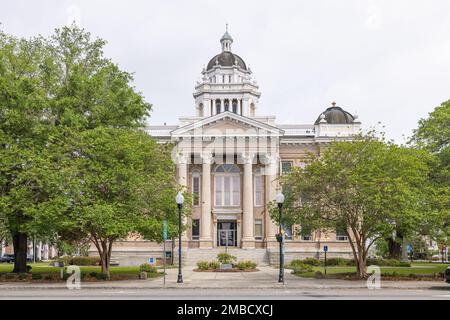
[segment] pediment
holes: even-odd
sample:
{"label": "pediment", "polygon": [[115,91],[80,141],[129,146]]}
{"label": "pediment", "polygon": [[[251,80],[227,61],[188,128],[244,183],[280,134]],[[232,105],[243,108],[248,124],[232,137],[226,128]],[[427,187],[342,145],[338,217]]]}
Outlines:
{"label": "pediment", "polygon": [[206,118],[176,129],[172,131],[172,137],[183,137],[206,136],[210,136],[214,137],[219,136],[259,136],[263,135],[274,136],[280,136],[284,134],[284,131],[278,128],[256,120],[254,119],[242,116],[229,112],[224,112],[207,118]]}

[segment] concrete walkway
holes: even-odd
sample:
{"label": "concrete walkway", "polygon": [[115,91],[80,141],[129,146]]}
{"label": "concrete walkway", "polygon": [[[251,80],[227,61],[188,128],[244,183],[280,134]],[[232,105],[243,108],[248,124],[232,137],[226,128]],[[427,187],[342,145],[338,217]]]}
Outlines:
{"label": "concrete walkway", "polygon": [[[285,285],[278,283],[278,269],[267,266],[261,266],[258,272],[240,272],[226,273],[204,272],[194,272],[192,267],[187,267],[183,268],[183,277],[184,283],[178,285],[177,280],[178,269],[168,269],[167,272],[165,287],[162,278],[143,280],[109,281],[99,282],[81,282],[82,289],[152,289],[174,288],[185,289],[194,289],[198,288],[211,289],[219,289],[223,288],[232,289],[346,289],[367,288],[365,281],[338,280],[332,279],[319,279],[301,278],[290,274],[290,270],[286,270],[285,275]],[[450,285],[442,281],[382,281],[381,288],[400,289],[433,289],[450,290]],[[0,290],[17,289],[57,289],[66,288],[65,283],[38,283],[0,282]]]}

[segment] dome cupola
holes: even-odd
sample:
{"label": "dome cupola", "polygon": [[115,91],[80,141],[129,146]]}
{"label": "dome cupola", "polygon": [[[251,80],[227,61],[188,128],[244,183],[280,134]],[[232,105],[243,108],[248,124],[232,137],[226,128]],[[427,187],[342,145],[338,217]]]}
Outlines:
{"label": "dome cupola", "polygon": [[323,113],[321,113],[315,122],[315,125],[318,125],[320,123],[335,124],[350,124],[354,122],[356,118],[351,114],[340,107],[336,105],[336,102],[333,102],[331,107],[327,108]]}

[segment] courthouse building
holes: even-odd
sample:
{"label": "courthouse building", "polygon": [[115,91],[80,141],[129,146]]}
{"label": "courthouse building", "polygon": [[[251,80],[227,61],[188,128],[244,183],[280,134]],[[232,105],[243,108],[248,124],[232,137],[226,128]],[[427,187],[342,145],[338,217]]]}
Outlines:
{"label": "courthouse building", "polygon": [[[267,204],[274,199],[278,189],[277,178],[292,168],[305,165],[312,154],[319,154],[330,140],[351,139],[360,129],[361,124],[357,117],[333,103],[327,108],[317,106],[317,119],[312,119],[311,123],[289,124],[277,123],[275,115],[260,115],[258,110],[261,93],[249,67],[243,59],[232,51],[233,40],[227,30],[220,40],[221,52],[210,59],[201,73],[201,81],[197,82],[193,96],[192,116],[181,117],[177,125],[152,125],[147,127],[147,132],[161,143],[175,142],[177,146],[172,155],[177,164],[177,179],[193,196],[193,213],[187,220],[188,229],[183,236],[183,252],[187,264],[195,264],[198,260],[213,259],[218,252],[223,252],[225,247],[239,258],[253,259],[261,263],[277,262],[278,257],[278,244],[276,240],[277,226],[269,217]],[[283,226],[287,236],[286,245],[286,259],[309,257],[321,257],[323,245],[329,245],[329,256],[351,257],[351,251],[345,232],[341,230],[318,231],[303,229],[299,226]],[[123,263],[142,261],[149,256],[162,255],[162,245],[146,241],[130,241],[118,242],[113,251],[113,260]],[[273,111],[289,112],[280,106]],[[300,228],[300,233],[294,232],[294,228]]]}

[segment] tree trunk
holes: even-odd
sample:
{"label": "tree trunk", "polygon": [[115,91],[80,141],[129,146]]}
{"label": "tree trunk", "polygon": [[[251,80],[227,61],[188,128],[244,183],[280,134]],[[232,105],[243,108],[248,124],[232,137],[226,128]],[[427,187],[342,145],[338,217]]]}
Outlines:
{"label": "tree trunk", "polygon": [[13,273],[27,273],[27,234],[19,232],[12,232],[13,245],[15,261],[14,262],[14,266]]}
{"label": "tree trunk", "polygon": [[109,248],[108,242],[107,240],[103,240],[102,239],[101,244],[102,249],[100,253],[101,265],[101,269],[102,273],[106,275],[107,279],[110,279],[110,261],[111,251]]}
{"label": "tree trunk", "polygon": [[388,243],[389,254],[389,258],[394,259],[400,259],[401,251],[401,245],[392,237],[387,239]]}

